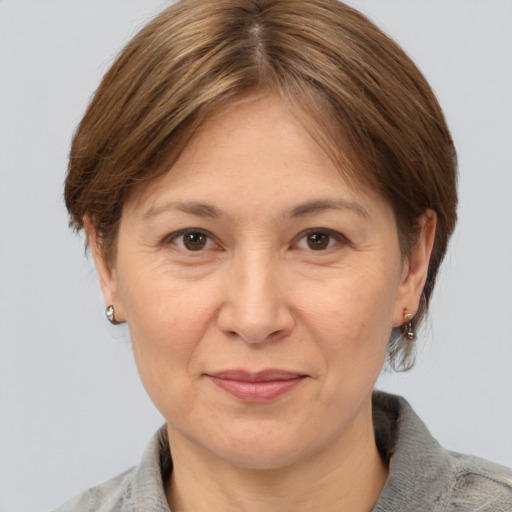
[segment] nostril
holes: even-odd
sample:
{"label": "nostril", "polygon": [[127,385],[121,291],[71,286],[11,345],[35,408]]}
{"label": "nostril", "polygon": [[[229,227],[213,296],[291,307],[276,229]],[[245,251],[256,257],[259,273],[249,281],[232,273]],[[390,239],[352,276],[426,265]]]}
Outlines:
{"label": "nostril", "polygon": [[[272,342],[276,342],[284,338],[289,335],[293,328],[293,320],[285,323],[283,322],[262,323],[254,322],[251,323],[247,322],[245,323],[239,320],[236,328],[224,329],[221,328],[225,335],[231,339],[239,339],[250,344],[262,344]],[[275,324],[280,323],[280,325]]]}

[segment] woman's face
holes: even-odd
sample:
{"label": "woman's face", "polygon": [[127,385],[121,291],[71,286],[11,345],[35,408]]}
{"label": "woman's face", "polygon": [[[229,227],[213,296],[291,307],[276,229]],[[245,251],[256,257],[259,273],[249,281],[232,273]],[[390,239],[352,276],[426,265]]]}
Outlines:
{"label": "woman's face", "polygon": [[294,463],[332,446],[350,446],[371,424],[370,395],[384,360],[391,328],[403,324],[404,307],[415,313],[424,279],[433,230],[425,229],[411,262],[402,263],[394,215],[389,205],[376,195],[360,193],[349,187],[331,161],[276,97],[255,97],[214,117],[198,132],[169,172],[132,194],[124,208],[119,233],[116,259],[110,271],[102,262],[96,246],[95,253],[107,305],[113,302],[118,320],[128,321],[137,366],[148,393],[167,421],[171,442],[243,467],[274,468]]}

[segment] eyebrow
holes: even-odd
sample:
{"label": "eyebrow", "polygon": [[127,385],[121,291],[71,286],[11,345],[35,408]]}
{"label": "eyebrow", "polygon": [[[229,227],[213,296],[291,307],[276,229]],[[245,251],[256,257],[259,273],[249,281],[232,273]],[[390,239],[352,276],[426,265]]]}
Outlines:
{"label": "eyebrow", "polygon": [[222,212],[214,206],[206,203],[198,202],[167,202],[159,206],[152,205],[143,215],[143,220],[147,220],[170,210],[177,210],[200,217],[218,218],[224,216]]}
{"label": "eyebrow", "polygon": [[319,199],[299,205],[292,209],[288,216],[293,217],[300,217],[312,214],[320,213],[327,210],[349,210],[367,219],[370,217],[369,211],[360,204],[338,199],[334,200],[328,199]]}
{"label": "eyebrow", "polygon": [[[301,204],[295,207],[284,216],[293,218],[306,216],[323,212],[329,210],[348,210],[353,212],[366,219],[370,217],[369,212],[360,204],[338,199],[334,200],[330,199],[318,199]],[[227,216],[223,212],[211,204],[200,202],[182,202],[167,202],[161,205],[152,205],[143,215],[143,220],[147,220],[166,212],[170,210],[177,210],[182,212],[200,217],[219,218]]]}

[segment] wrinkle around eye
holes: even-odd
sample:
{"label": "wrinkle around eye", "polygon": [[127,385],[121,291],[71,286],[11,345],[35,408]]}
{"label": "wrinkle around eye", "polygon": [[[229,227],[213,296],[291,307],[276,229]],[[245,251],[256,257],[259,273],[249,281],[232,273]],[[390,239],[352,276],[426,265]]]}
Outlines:
{"label": "wrinkle around eye", "polygon": [[[351,242],[343,234],[327,229],[318,228],[316,229],[310,229],[298,236],[298,241],[294,244],[296,248],[314,254],[328,253],[337,248],[341,249],[346,246],[352,246]],[[318,239],[315,242],[314,235],[319,235]],[[329,239],[324,244],[326,236]],[[312,245],[312,243],[317,245]]]}
{"label": "wrinkle around eye", "polygon": [[191,228],[187,228],[168,235],[164,238],[161,245],[166,248],[188,255],[197,255],[214,250],[220,250],[221,246],[217,243],[212,235],[203,229]]}

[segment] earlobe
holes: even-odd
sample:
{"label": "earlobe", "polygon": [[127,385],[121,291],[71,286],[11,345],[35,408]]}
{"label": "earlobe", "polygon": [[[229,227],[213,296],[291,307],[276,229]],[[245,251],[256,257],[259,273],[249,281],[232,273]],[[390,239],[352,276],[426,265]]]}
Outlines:
{"label": "earlobe", "polygon": [[393,326],[397,327],[404,324],[404,310],[414,317],[419,307],[422,292],[427,278],[430,260],[434,243],[437,223],[437,215],[435,211],[431,210],[427,210],[422,216],[419,221],[420,225],[420,233],[416,244],[412,252],[410,257],[404,266],[404,272],[398,293],[393,319]]}
{"label": "earlobe", "polygon": [[102,248],[101,243],[96,230],[88,218],[84,218],[84,229],[88,238],[90,250],[93,257],[101,288],[104,300],[105,308],[114,305],[115,309],[116,323],[124,322],[124,317],[118,295],[117,280],[115,268],[105,259]]}

